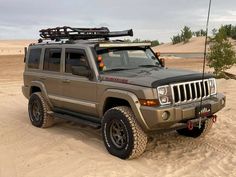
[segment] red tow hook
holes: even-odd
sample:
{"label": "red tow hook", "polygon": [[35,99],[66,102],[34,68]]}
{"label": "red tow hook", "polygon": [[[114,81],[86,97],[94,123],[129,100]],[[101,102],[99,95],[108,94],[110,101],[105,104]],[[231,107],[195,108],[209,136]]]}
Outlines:
{"label": "red tow hook", "polygon": [[192,121],[188,121],[187,124],[188,131],[189,129],[190,131],[194,129],[193,128],[194,126]]}
{"label": "red tow hook", "polygon": [[217,115],[213,115],[212,118],[213,123],[216,123],[217,119]]}

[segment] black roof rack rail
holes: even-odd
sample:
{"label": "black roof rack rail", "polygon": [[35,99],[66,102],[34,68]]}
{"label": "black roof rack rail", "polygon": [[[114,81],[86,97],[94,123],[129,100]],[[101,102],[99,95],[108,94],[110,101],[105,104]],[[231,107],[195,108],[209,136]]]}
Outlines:
{"label": "black roof rack rail", "polygon": [[[132,29],[123,31],[118,31],[110,32],[110,31],[107,27],[95,28],[74,28],[66,26],[63,27],[60,27],[44,29],[40,30],[40,37],[44,40],[54,40],[59,41],[63,39],[73,40],[77,40],[81,39],[84,40],[91,39],[95,39],[102,38],[106,40],[109,40],[110,37],[132,36],[133,36],[133,31]],[[43,41],[41,40],[40,40],[41,42]]]}

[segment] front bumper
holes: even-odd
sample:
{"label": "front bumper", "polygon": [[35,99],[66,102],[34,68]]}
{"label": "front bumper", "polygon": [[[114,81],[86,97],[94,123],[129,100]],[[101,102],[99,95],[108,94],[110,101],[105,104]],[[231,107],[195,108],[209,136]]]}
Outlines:
{"label": "front bumper", "polygon": [[[196,107],[200,106],[200,102],[192,102],[194,103],[190,103],[181,105],[172,106],[174,105],[159,107],[158,108],[154,107],[141,106],[140,109],[143,117],[146,122],[147,125],[151,131],[154,130],[158,130],[168,128],[174,125],[174,124],[182,122],[186,120],[195,118],[196,116]],[[212,96],[206,100],[203,100],[202,105],[209,104],[211,105],[211,114],[214,114],[220,110],[224,107],[225,107],[225,103],[226,99],[224,95],[219,93],[213,96]],[[162,115],[165,111],[169,113],[169,118],[166,120],[162,119]]]}

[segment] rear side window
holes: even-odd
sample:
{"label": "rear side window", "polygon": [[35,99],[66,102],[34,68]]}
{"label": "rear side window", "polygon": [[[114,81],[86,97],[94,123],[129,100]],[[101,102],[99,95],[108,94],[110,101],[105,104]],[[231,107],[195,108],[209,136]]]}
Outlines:
{"label": "rear side window", "polygon": [[86,54],[84,50],[80,49],[66,49],[65,58],[65,72],[67,73],[71,73],[72,71],[72,67],[75,66],[82,66],[89,67],[87,60]]}
{"label": "rear side window", "polygon": [[48,71],[52,71],[59,72],[60,70],[60,65],[61,53],[61,49],[56,49],[50,48],[52,49],[47,49],[45,50],[44,63],[43,69]]}
{"label": "rear side window", "polygon": [[29,68],[35,69],[39,69],[40,58],[42,49],[38,49],[40,48],[36,49],[31,49],[29,52],[28,67]]}

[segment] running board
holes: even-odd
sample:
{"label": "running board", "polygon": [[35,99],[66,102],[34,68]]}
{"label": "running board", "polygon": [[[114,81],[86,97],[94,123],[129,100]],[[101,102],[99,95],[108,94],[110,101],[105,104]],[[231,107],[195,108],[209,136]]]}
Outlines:
{"label": "running board", "polygon": [[99,122],[94,122],[90,120],[87,119],[85,115],[84,117],[80,116],[81,117],[69,115],[68,114],[58,113],[55,112],[51,114],[52,116],[62,119],[74,122],[80,124],[89,126],[97,129],[101,128],[101,123]]}

